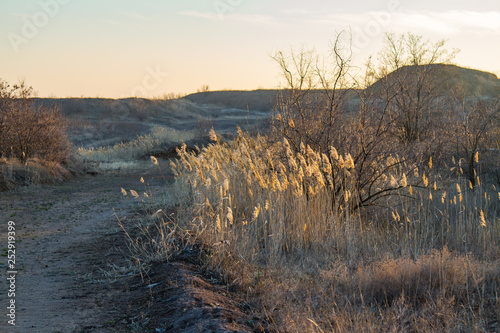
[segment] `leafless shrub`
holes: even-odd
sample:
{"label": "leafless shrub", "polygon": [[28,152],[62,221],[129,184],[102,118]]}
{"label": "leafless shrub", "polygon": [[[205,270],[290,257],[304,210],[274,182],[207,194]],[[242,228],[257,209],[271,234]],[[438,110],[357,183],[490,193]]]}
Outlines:
{"label": "leafless shrub", "polygon": [[451,53],[446,49],[444,40],[433,43],[426,41],[420,36],[409,33],[398,36],[394,34],[386,34],[385,41],[385,46],[379,54],[381,65],[377,73],[379,80],[378,85],[372,88],[378,90],[387,100],[391,117],[394,121],[394,134],[404,143],[412,143],[422,141],[428,136],[432,121],[432,116],[438,106],[436,102],[443,94],[443,78],[440,79],[437,64],[445,64],[450,62],[458,51],[454,49]]}
{"label": "leafless shrub", "polygon": [[[497,158],[493,157],[492,165],[498,165],[498,151],[495,133],[498,133],[500,116],[500,97],[496,99],[483,99],[477,96],[470,96],[462,89],[459,87],[452,92],[450,104],[454,112],[450,113],[454,125],[447,134],[452,138],[455,149],[451,148],[455,153],[458,159],[465,162],[463,170],[472,187],[477,186],[479,159],[479,155],[483,155],[488,155],[490,150],[496,151]],[[481,156],[481,160],[486,160]]]}
{"label": "leafless shrub", "polygon": [[[292,52],[289,57],[280,52],[274,57],[282,71],[286,86],[277,100],[273,122],[275,140],[287,139],[294,152],[300,152],[301,143],[329,156],[333,146],[341,155],[350,154],[354,163],[354,169],[350,171],[353,177],[354,191],[351,209],[373,204],[378,199],[388,195],[404,187],[403,182],[421,161],[422,155],[421,149],[406,148],[393,134],[396,123],[394,118],[391,114],[393,98],[390,91],[377,91],[365,88],[373,84],[377,78],[371,62],[367,63],[363,81],[359,82],[351,78],[350,57],[350,50],[344,46],[341,33],[332,45],[331,57],[324,59],[309,51]],[[399,169],[396,186],[380,186],[393,175],[394,169]],[[340,188],[332,188],[333,198],[337,198]],[[351,106],[354,96],[358,96],[359,102]],[[334,162],[330,157],[330,163]]]}
{"label": "leafless shrub", "polygon": [[197,88],[197,92],[209,92],[210,90],[210,86],[208,84],[204,84],[206,85],[202,85],[198,90]]}
{"label": "leafless shrub", "polygon": [[0,143],[0,155],[7,158],[15,158],[25,163],[31,158],[35,157],[58,163],[67,161],[70,155],[70,145],[66,133],[66,124],[63,117],[57,108],[52,108],[41,106],[36,106],[30,98],[32,88],[27,86],[22,82],[11,87],[7,84],[3,82],[0,86],[0,133],[3,139]]}

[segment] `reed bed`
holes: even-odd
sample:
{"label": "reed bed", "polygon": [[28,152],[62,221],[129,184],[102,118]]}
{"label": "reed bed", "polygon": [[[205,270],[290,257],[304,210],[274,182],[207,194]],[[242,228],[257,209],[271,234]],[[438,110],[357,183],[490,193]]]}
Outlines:
{"label": "reed bed", "polygon": [[[194,154],[179,148],[180,159],[171,163],[178,184],[188,196],[191,203],[178,222],[184,230],[191,230],[196,240],[204,245],[212,268],[218,269],[230,280],[239,285],[260,304],[263,313],[276,331],[292,332],[397,331],[500,331],[500,298],[498,293],[500,281],[500,193],[494,184],[484,184],[478,176],[475,186],[461,177],[442,179],[429,160],[430,175],[415,170],[411,175],[398,166],[398,156],[391,156],[385,161],[379,161],[380,176],[372,186],[390,190],[390,195],[381,198],[375,205],[360,208],[357,204],[358,194],[366,189],[356,187],[356,166],[349,152],[340,153],[332,146],[327,156],[301,144],[300,152],[294,153],[286,140],[271,143],[263,136],[251,137],[239,131],[238,139],[225,144],[212,132],[214,143]],[[461,167],[459,162],[452,166],[459,176]]]}

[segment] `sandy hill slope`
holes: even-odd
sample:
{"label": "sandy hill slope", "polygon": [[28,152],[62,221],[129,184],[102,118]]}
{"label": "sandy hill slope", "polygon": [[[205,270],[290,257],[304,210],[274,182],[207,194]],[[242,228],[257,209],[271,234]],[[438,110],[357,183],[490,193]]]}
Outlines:
{"label": "sandy hill slope", "polygon": [[389,74],[372,85],[369,89],[380,90],[384,81],[398,80],[405,79],[412,80],[419,73],[427,72],[429,76],[435,82],[441,93],[446,94],[450,93],[454,91],[461,90],[468,96],[490,98],[497,97],[500,93],[500,81],[495,74],[482,71],[460,67],[455,65],[433,64],[434,65],[416,66],[405,66]]}

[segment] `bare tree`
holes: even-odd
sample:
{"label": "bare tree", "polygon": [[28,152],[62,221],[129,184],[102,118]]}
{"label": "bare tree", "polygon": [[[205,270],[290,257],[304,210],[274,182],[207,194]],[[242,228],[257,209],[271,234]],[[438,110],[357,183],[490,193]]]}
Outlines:
{"label": "bare tree", "polygon": [[[405,158],[397,157],[397,144],[390,132],[394,125],[390,112],[394,96],[388,96],[390,92],[364,88],[372,85],[377,79],[371,60],[367,64],[362,83],[355,81],[352,74],[350,46],[346,47],[341,32],[332,44],[330,57],[322,58],[312,51],[303,50],[287,55],[279,51],[274,57],[279,66],[285,79],[285,88],[278,96],[273,123],[276,139],[286,138],[292,148],[298,153],[304,154],[304,147],[309,146],[329,157],[332,166],[339,165],[332,154],[332,147],[352,163],[349,172],[337,178],[342,180],[332,185],[333,206],[349,197],[349,206],[353,209],[372,204],[377,200],[406,186],[406,177],[402,167],[412,168]],[[332,172],[346,172],[340,167]]]}
{"label": "bare tree", "polygon": [[286,138],[297,152],[301,142],[316,149],[328,147],[335,141],[340,129],[340,119],[344,111],[344,107],[351,87],[349,73],[351,61],[351,54],[350,47],[344,48],[343,33],[339,33],[331,46],[331,54],[327,57],[320,57],[315,51],[303,49],[297,52],[292,49],[289,56],[280,51],[272,57],[278,63],[285,81],[285,87],[279,93],[275,107],[274,127],[280,135]]}
{"label": "bare tree", "polygon": [[476,186],[477,166],[479,159],[478,155],[480,150],[487,151],[488,148],[494,148],[493,136],[489,132],[499,125],[495,125],[500,118],[500,97],[495,98],[483,99],[476,96],[468,96],[464,90],[459,87],[451,94],[451,107],[456,111],[455,116],[455,140],[458,155],[468,164],[465,173],[472,186]]}
{"label": "bare tree", "polygon": [[382,90],[390,101],[390,108],[391,116],[395,122],[394,134],[405,144],[424,140],[431,123],[432,116],[437,106],[436,101],[444,94],[441,88],[443,84],[438,64],[449,64],[458,51],[454,50],[450,52],[446,50],[444,40],[433,43],[423,40],[421,36],[414,35],[410,33],[397,36],[389,32],[385,38],[384,48],[379,54],[380,68],[378,72],[379,82],[377,89]]}

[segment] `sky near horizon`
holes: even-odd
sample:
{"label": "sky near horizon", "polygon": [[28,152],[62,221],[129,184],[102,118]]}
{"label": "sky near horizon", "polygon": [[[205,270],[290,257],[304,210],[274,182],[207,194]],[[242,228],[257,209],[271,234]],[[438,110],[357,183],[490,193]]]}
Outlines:
{"label": "sky near horizon", "polygon": [[446,38],[446,49],[461,49],[454,61],[457,65],[488,71],[500,76],[500,0],[445,0],[441,1],[379,0],[364,1],[311,0],[307,1],[291,0],[176,0],[22,0],[0,2],[0,78],[12,84],[23,78],[42,97],[103,97],[116,98],[132,96],[148,97],[159,96],[165,93],[192,93],[203,85],[209,85],[211,90],[231,89],[236,90],[270,89],[280,87],[279,68],[270,56],[276,52],[304,47],[316,49],[320,54],[327,54],[330,43],[341,30],[351,31],[354,64],[361,66],[371,54],[375,56],[380,49],[385,32],[418,34],[434,42]]}

